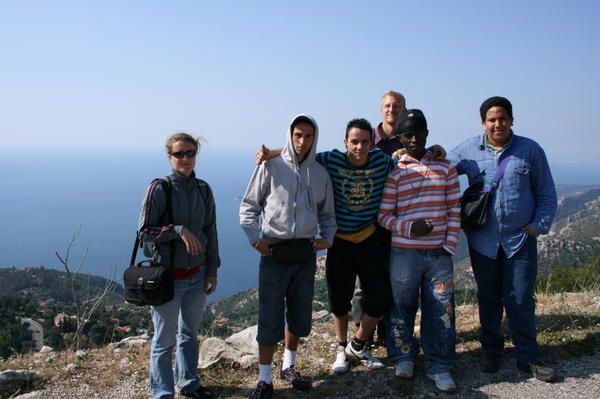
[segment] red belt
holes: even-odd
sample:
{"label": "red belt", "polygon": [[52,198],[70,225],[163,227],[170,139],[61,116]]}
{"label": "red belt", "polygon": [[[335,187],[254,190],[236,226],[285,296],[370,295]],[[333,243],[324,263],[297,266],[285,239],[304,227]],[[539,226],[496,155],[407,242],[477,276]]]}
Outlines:
{"label": "red belt", "polygon": [[200,272],[200,266],[188,269],[174,268],[173,269],[173,273],[174,279],[178,280],[191,278],[192,277],[199,272]]}

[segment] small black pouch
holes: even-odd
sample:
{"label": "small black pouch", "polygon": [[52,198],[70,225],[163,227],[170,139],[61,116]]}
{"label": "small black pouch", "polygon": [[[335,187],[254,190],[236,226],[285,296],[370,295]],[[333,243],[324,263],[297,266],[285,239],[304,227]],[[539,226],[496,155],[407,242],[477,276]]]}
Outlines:
{"label": "small black pouch", "polygon": [[279,241],[270,247],[273,260],[277,263],[284,265],[297,265],[306,263],[315,255],[312,242],[308,239],[292,239],[288,240],[283,240]]}

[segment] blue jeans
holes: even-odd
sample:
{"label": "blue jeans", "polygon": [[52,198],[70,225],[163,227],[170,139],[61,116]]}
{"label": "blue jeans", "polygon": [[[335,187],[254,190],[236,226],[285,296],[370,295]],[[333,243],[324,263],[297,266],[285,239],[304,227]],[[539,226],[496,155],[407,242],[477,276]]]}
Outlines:
{"label": "blue jeans", "polygon": [[537,243],[536,239],[529,237],[523,246],[512,257],[507,258],[501,246],[496,259],[488,258],[470,247],[470,258],[478,290],[479,316],[482,330],[480,339],[483,351],[491,353],[500,354],[503,350],[504,338],[500,331],[503,309],[505,309],[515,348],[515,357],[522,362],[537,362],[539,358],[536,336],[534,291],[537,274]]}
{"label": "blue jeans", "polygon": [[419,304],[419,290],[421,295],[421,335],[422,345],[425,356],[425,367],[428,374],[436,374],[449,371],[454,367],[456,355],[455,350],[456,335],[455,328],[455,312],[452,258],[435,249],[410,249],[392,248],[390,259],[390,279],[394,303],[390,315],[387,340],[388,359],[395,364],[406,361],[415,362],[419,351],[419,346],[414,336],[414,323]]}
{"label": "blue jeans", "polygon": [[[204,287],[206,269],[202,267],[200,272],[189,279],[175,280],[175,292],[173,300],[159,306],[152,306],[152,317],[154,328],[154,334],[151,348],[150,371],[150,381],[152,397],[156,399],[175,398],[174,387],[175,383],[179,392],[192,392],[199,388],[201,384],[197,371],[199,349],[198,334],[207,297]],[[172,350],[176,344],[175,369],[172,365]]]}

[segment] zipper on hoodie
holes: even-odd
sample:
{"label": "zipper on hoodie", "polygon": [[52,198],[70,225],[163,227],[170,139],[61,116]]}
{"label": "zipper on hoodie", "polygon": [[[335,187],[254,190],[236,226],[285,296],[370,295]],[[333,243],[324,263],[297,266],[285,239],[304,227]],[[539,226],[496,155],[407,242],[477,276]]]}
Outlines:
{"label": "zipper on hoodie", "polygon": [[297,202],[298,194],[299,180],[298,171],[296,168],[296,189],[294,195],[294,201],[293,205],[294,211],[294,215],[292,231],[292,239],[296,239],[296,229],[297,209]]}

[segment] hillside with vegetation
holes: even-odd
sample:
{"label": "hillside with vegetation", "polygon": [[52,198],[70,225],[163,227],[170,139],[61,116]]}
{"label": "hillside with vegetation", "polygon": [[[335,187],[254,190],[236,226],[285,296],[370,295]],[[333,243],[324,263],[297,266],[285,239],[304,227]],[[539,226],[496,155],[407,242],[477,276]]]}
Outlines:
{"label": "hillside with vegetation", "polygon": [[[0,359],[0,370],[21,365],[38,369],[39,376],[35,386],[52,386],[60,383],[61,378],[70,379],[72,374],[64,375],[63,362],[71,362],[81,367],[75,375],[82,379],[96,367],[109,367],[106,362],[123,360],[123,355],[105,354],[105,346],[128,337],[153,334],[149,308],[132,306],[123,301],[122,287],[117,284],[85,320],[81,328],[81,340],[75,345],[77,307],[73,301],[74,295],[79,299],[79,306],[92,302],[110,281],[100,277],[77,274],[71,286],[66,272],[40,267],[0,269]],[[549,351],[559,348],[560,359],[583,354],[596,356],[600,345],[600,237],[597,228],[600,221],[600,188],[562,187],[557,218],[551,233],[539,240],[540,270],[537,287],[539,302],[541,306],[541,341]],[[201,331],[202,336],[226,337],[258,322],[258,291],[254,288],[209,303]],[[327,290],[324,273],[324,258],[319,258],[313,305],[314,312],[322,311],[315,325],[315,333],[304,343],[320,360],[307,363],[302,371],[320,381],[329,393],[336,389],[345,392],[345,387],[329,379],[327,353],[331,351],[333,337],[327,314]],[[472,361],[469,353],[476,351],[478,328],[474,320],[476,312],[473,282],[463,236],[460,250],[455,259],[456,300],[459,305],[459,323],[468,323],[459,327],[460,349],[467,354],[462,361],[467,364]],[[119,366],[120,370],[145,389],[147,377],[147,367],[139,368],[147,359],[147,349],[127,349],[128,361]],[[37,355],[27,354],[33,351],[32,335],[22,319],[32,319],[44,328],[44,343],[58,353],[43,366]],[[222,392],[238,397],[233,386],[251,384],[247,374],[217,369],[205,371],[208,379],[230,388],[223,388]],[[380,376],[386,392],[407,389],[385,376]],[[73,348],[87,349],[85,357],[73,359]],[[111,374],[109,370],[102,381],[110,386]],[[122,383],[115,375],[113,384]],[[578,302],[566,305],[566,299]],[[544,301],[552,302],[552,306],[546,306]],[[344,385],[355,381],[345,379]],[[357,381],[365,376],[358,374]],[[0,398],[9,397],[1,393]]]}

